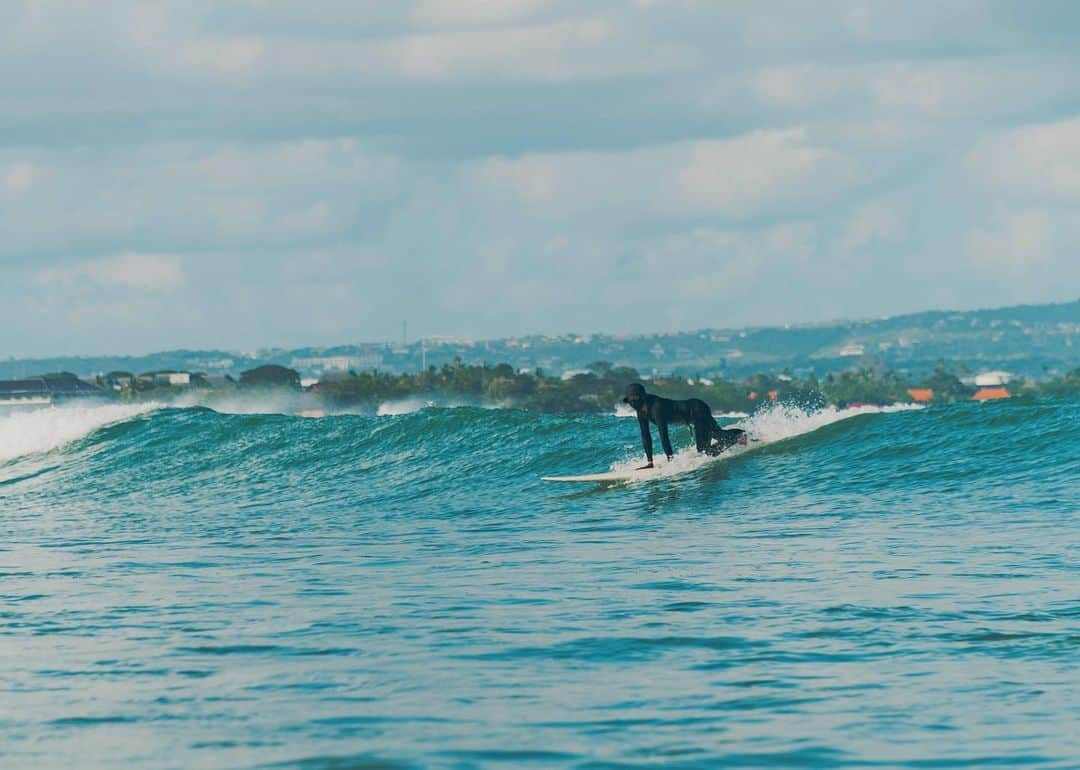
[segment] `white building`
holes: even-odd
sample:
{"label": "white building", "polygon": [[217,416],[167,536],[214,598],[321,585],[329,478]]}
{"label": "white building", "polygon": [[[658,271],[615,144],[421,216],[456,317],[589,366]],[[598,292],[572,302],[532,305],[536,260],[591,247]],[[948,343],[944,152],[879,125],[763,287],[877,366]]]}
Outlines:
{"label": "white building", "polygon": [[977,374],[974,380],[975,387],[992,387],[1007,385],[1013,378],[1013,374],[1003,371],[992,371]]}
{"label": "white building", "polygon": [[839,355],[843,357],[857,357],[865,355],[865,345],[858,343],[850,343],[840,348]]}
{"label": "white building", "polygon": [[153,381],[155,385],[174,386],[185,386],[190,385],[191,374],[187,372],[161,372],[153,374]]}
{"label": "white building", "polygon": [[430,347],[445,346],[449,345],[451,346],[474,347],[476,342],[469,338],[444,335],[433,335],[424,338],[425,343]]}
{"label": "white building", "polygon": [[368,353],[357,356],[328,356],[293,358],[290,362],[290,367],[295,369],[312,370],[320,370],[325,372],[358,370],[379,367],[383,362],[383,356],[379,353]]}
{"label": "white building", "polygon": [[222,358],[218,359],[196,359],[188,361],[188,364],[194,368],[209,370],[231,370],[234,366],[234,360],[231,358]]}

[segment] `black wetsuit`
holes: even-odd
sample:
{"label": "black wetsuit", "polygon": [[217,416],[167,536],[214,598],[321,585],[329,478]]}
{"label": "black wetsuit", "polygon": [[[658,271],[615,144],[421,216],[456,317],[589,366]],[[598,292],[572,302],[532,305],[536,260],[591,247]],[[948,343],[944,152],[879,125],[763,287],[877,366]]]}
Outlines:
{"label": "black wetsuit", "polygon": [[700,399],[673,400],[650,394],[645,394],[634,406],[639,422],[643,446],[650,464],[654,461],[650,422],[657,425],[665,455],[670,459],[673,455],[668,428],[669,424],[688,425],[693,432],[697,451],[714,455],[739,442],[745,432],[739,429],[723,429],[716,422],[708,405]]}

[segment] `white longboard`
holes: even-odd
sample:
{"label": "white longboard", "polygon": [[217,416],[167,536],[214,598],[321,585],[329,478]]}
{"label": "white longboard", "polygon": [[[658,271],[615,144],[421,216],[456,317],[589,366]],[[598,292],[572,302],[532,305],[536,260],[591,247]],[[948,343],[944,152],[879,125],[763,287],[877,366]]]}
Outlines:
{"label": "white longboard", "polygon": [[736,445],[715,456],[699,455],[691,448],[679,452],[672,461],[657,460],[656,467],[649,469],[619,468],[606,472],[573,476],[548,476],[541,479],[549,482],[614,484],[668,478],[691,472],[779,441],[807,434],[825,426],[856,416],[922,409],[921,405],[896,404],[884,407],[870,406],[838,408],[832,407],[812,412],[805,412],[796,408],[783,408],[770,412],[764,412],[765,430],[760,430],[761,426],[742,426],[752,434],[747,445]]}
{"label": "white longboard", "polygon": [[651,469],[647,468],[636,470],[612,471],[600,473],[569,476],[550,476],[542,477],[542,481],[570,483],[615,483],[634,480],[641,480],[660,477],[659,471],[655,467]]}
{"label": "white longboard", "polygon": [[751,439],[748,444],[735,445],[718,455],[695,455],[692,450],[687,450],[676,456],[675,460],[666,462],[660,461],[652,468],[630,468],[592,474],[561,476],[543,476],[542,481],[566,483],[607,483],[612,484],[666,478],[697,470],[708,465],[737,456],[768,443]]}

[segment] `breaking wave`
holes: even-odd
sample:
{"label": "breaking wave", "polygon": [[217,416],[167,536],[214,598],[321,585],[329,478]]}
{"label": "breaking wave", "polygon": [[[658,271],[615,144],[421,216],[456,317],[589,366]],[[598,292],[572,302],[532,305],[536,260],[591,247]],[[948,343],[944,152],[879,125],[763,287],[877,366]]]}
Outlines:
{"label": "breaking wave", "polygon": [[160,403],[143,403],[134,405],[86,405],[74,404],[14,413],[0,417],[0,464],[25,455],[47,452],[84,437],[107,425],[125,421],[161,408]]}

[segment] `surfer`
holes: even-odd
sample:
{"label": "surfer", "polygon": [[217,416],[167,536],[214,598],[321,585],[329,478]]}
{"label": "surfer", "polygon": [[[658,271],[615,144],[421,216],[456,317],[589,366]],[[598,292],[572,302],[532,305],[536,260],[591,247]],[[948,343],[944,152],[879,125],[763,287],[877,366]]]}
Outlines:
{"label": "surfer", "polygon": [[716,422],[708,405],[699,399],[674,400],[647,393],[641,384],[633,383],[626,387],[623,401],[634,409],[640,426],[642,441],[648,461],[644,468],[653,468],[653,451],[650,421],[657,425],[665,455],[670,460],[673,455],[668,429],[668,424],[684,424],[689,426],[694,436],[697,451],[716,456],[734,444],[746,442],[745,432],[740,429],[723,429]]}

